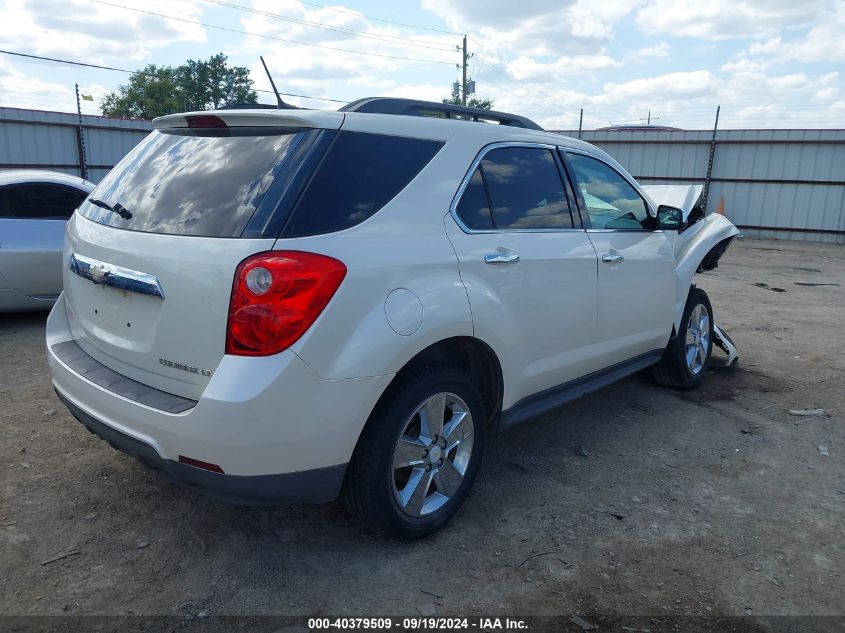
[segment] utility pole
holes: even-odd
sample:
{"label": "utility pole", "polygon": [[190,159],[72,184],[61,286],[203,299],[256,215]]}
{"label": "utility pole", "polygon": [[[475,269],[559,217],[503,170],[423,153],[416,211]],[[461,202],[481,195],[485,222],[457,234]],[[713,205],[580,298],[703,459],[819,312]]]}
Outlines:
{"label": "utility pole", "polygon": [[578,134],[578,138],[581,139],[582,135],[583,112],[583,108],[580,109],[579,123]]}
{"label": "utility pole", "polygon": [[473,55],[467,53],[467,38],[464,34],[462,47],[456,47],[458,51],[462,51],[462,62],[458,67],[462,69],[461,94],[461,104],[466,107],[467,103],[468,86],[467,77],[467,71],[468,61]]}
{"label": "utility pole", "polygon": [[467,54],[467,39],[464,34],[463,40],[462,63],[462,105],[466,107],[467,99],[467,63],[468,59]]}
{"label": "utility pole", "polygon": [[[646,119],[641,117],[639,120],[642,121],[646,121],[646,125],[650,125],[652,119],[651,112],[649,109],[647,115]],[[659,120],[661,118],[659,117],[654,117],[655,120]]]}

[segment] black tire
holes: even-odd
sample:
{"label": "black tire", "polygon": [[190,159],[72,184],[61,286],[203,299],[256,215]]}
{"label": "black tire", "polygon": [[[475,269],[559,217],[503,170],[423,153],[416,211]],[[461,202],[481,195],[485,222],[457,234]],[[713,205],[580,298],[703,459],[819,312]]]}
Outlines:
{"label": "black tire", "polygon": [[[376,406],[362,433],[347,472],[344,487],[344,499],[353,514],[365,528],[392,539],[411,541],[428,535],[442,528],[456,512],[467,497],[478,470],[483,450],[485,430],[484,408],[477,388],[460,368],[447,364],[432,364],[394,384]],[[414,414],[421,405],[433,396],[441,393],[453,393],[466,405],[471,417],[472,434],[471,451],[464,449],[469,456],[461,483],[442,506],[423,516],[412,516],[403,509],[397,496],[395,477],[404,471],[394,471],[394,453],[401,435],[406,435],[406,426]],[[446,460],[451,454],[442,453]],[[436,483],[431,490],[437,491]]]}
{"label": "black tire", "polygon": [[[669,342],[659,363],[653,366],[653,374],[657,382],[663,386],[679,389],[692,389],[701,383],[708,369],[712,353],[713,343],[713,312],[708,296],[703,290],[693,287],[690,291],[681,321],[677,336]],[[687,361],[687,335],[690,318],[700,305],[705,309],[709,318],[707,335],[706,354],[701,366],[694,371],[690,367]]]}

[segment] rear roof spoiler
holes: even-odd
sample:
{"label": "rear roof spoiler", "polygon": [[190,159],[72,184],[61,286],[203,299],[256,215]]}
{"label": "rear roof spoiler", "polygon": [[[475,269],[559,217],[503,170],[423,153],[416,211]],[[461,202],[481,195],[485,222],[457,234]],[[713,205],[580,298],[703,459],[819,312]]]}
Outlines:
{"label": "rear roof spoiler", "polygon": [[381,97],[372,97],[358,100],[341,107],[338,111],[345,112],[354,112],[387,114],[491,122],[513,127],[518,127],[536,130],[543,130],[538,124],[528,118],[513,114],[478,108],[418,100]]}
{"label": "rear roof spoiler", "polygon": [[189,119],[208,117],[213,117],[221,120],[227,126],[231,128],[244,127],[278,127],[332,129],[336,130],[340,128],[344,118],[343,113],[328,110],[279,109],[275,107],[265,109],[233,109],[191,112],[168,115],[154,119],[153,124],[154,129],[158,130],[190,128]]}

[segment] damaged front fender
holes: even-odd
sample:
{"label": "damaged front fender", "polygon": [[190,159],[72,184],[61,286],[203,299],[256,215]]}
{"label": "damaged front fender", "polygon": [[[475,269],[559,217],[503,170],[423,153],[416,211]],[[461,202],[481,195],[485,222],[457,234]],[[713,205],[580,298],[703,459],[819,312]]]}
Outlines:
{"label": "damaged front fender", "polygon": [[685,306],[695,273],[715,268],[733,238],[739,234],[739,230],[723,215],[711,214],[679,233],[675,242],[676,300],[674,322],[675,331],[679,328]]}

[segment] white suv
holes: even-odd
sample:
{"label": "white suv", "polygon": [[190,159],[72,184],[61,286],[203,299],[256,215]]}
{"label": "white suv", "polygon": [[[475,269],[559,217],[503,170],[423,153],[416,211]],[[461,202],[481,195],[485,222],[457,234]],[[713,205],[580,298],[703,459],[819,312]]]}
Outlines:
{"label": "white suv", "polygon": [[64,252],[64,292],[49,317],[46,340],[54,387],[71,412],[92,432],[171,478],[233,503],[328,502],[343,492],[355,514],[369,527],[392,538],[414,539],[439,529],[465,500],[479,467],[485,437],[650,365],[659,383],[685,389],[696,385],[707,371],[714,339],[733,350],[715,327],[708,297],[691,283],[696,270],[712,268],[737,230],[724,216],[694,214],[694,197],[671,188],[651,191],[679,203],[661,207],[606,153],[584,142],[543,131],[529,120],[512,115],[406,100],[366,98],[339,111],[229,110],[157,118],[154,131],[111,171],[69,221]]}

